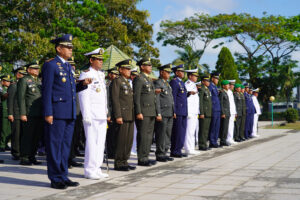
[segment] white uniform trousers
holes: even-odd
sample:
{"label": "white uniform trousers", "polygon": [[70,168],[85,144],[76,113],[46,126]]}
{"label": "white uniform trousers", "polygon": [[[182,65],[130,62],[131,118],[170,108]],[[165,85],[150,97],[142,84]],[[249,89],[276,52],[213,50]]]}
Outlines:
{"label": "white uniform trousers", "polygon": [[253,137],[257,137],[258,135],[257,136],[258,126],[258,121],[259,115],[258,114],[254,114],[253,128],[252,135]]}
{"label": "white uniform trousers", "polygon": [[195,135],[198,122],[198,115],[196,114],[194,114],[187,117],[187,124],[185,140],[184,144],[184,148],[186,153],[191,153],[195,151]]}
{"label": "white uniform trousers", "polygon": [[102,166],[104,154],[105,143],[107,127],[107,121],[106,119],[104,120],[91,120],[91,124],[84,123],[83,122],[84,126],[86,141],[85,150],[84,171],[85,176],[96,176],[102,173],[100,167]]}
{"label": "white uniform trousers", "polygon": [[234,143],[233,137],[234,135],[234,126],[235,114],[233,115],[231,115],[229,119],[228,129],[228,133],[227,137],[226,142],[231,144]]}
{"label": "white uniform trousers", "polygon": [[134,122],[134,129],[133,142],[131,152],[136,154],[137,152],[137,144],[136,140],[137,132],[136,124]]}
{"label": "white uniform trousers", "polygon": [[197,116],[197,121],[195,135],[195,146],[198,145],[198,138],[200,125],[198,115]]}

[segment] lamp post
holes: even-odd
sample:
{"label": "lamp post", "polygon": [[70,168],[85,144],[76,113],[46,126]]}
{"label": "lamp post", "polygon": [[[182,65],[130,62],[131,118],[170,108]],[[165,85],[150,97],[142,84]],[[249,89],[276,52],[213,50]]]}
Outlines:
{"label": "lamp post", "polygon": [[269,100],[271,101],[271,111],[272,125],[272,129],[273,127],[273,102],[275,99],[275,97],[274,96],[270,96]]}

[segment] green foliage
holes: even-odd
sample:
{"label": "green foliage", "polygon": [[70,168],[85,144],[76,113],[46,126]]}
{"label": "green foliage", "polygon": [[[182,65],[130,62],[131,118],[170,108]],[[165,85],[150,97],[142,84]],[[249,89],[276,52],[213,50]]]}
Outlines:
{"label": "green foliage", "polygon": [[[274,112],[273,115],[273,120],[276,121],[281,121],[285,120],[285,112]],[[264,112],[259,116],[259,120],[262,121],[271,121],[271,112]]]}
{"label": "green foliage", "polygon": [[70,1],[62,0],[30,0],[26,1],[16,0],[2,0],[0,6],[0,64],[4,66],[4,70],[9,71],[13,65],[22,65],[36,59],[41,61],[41,63],[45,60],[55,56],[54,46],[49,41],[53,38],[66,33],[74,34],[74,48],[73,52],[76,62],[79,66],[83,66],[87,62],[83,54],[101,46],[101,47],[106,48],[112,44],[115,45],[130,56],[137,58],[147,55],[158,58],[159,54],[158,49],[153,47],[152,34],[153,34],[152,25],[148,23],[149,12],[139,10],[135,7],[140,0],[101,0],[97,1],[91,0],[74,0]]}
{"label": "green foliage", "polygon": [[173,61],[173,65],[177,65],[184,64],[185,68],[185,69],[189,70],[193,69],[198,68],[198,70],[203,72],[208,70],[208,69],[199,64],[200,57],[202,56],[203,52],[203,50],[196,50],[194,51],[191,46],[187,45],[184,49],[183,51],[179,50],[174,51],[180,56],[178,58]]}
{"label": "green foliage", "polygon": [[295,123],[299,118],[298,110],[297,109],[289,108],[288,108],[285,113],[285,118],[288,123]]}
{"label": "green foliage", "polygon": [[221,73],[220,81],[225,80],[236,80],[237,83],[240,83],[239,76],[237,71],[237,67],[235,64],[234,59],[230,51],[227,47],[223,47],[220,52],[218,56],[218,60],[216,64],[216,70],[220,73]]}

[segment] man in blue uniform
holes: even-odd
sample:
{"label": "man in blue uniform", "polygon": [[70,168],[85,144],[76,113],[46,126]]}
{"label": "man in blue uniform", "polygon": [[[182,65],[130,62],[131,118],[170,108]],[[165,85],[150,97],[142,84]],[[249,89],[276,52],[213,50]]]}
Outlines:
{"label": "man in blue uniform", "polygon": [[212,115],[210,127],[209,138],[209,147],[212,148],[217,148],[219,147],[218,143],[218,139],[220,130],[221,108],[219,98],[219,92],[217,86],[219,79],[220,74],[217,72],[211,74],[211,82],[208,88],[210,90],[212,97],[211,96],[212,102]]}
{"label": "man in blue uniform", "polygon": [[172,91],[174,102],[174,116],[175,118],[173,122],[173,126],[171,138],[171,157],[175,157],[179,158],[183,157],[187,157],[187,155],[182,153],[181,151],[183,147],[185,139],[187,122],[187,91],[185,87],[185,85],[182,79],[184,76],[184,68],[183,64],[178,66],[171,68],[176,76],[173,80],[170,81],[170,85],[172,89]]}
{"label": "man in blue uniform", "polygon": [[246,105],[246,114],[245,131],[245,139],[250,139],[251,137],[252,132],[253,128],[254,115],[256,112],[255,107],[253,103],[252,97],[251,96],[249,87],[250,87],[248,83],[247,83],[243,85],[245,85],[245,93],[244,93]]}
{"label": "man in blue uniform", "polygon": [[57,55],[56,57],[45,62],[42,69],[42,95],[44,116],[46,121],[44,129],[45,129],[45,139],[47,155],[47,163],[48,177],[51,182],[51,187],[57,189],[65,189],[69,186],[78,186],[80,183],[71,181],[68,177],[68,160],[73,133],[76,115],[76,87],[84,86],[81,83],[75,86],[74,71],[71,66],[67,61],[68,59],[72,57],[72,51],[73,47],[72,42],[72,35],[68,34],[50,41],[54,44]]}

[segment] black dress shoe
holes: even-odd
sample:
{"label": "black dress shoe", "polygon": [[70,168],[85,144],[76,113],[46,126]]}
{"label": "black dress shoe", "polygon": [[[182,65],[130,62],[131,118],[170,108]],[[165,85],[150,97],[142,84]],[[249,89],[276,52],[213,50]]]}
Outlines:
{"label": "black dress shoe", "polygon": [[32,162],[28,160],[21,160],[20,163],[20,165],[31,166],[32,164]]}
{"label": "black dress shoe", "polygon": [[166,155],[166,159],[169,161],[174,161],[174,158],[167,156]]}
{"label": "black dress shoe", "polygon": [[18,156],[12,156],[12,160],[20,160],[20,157]]}
{"label": "black dress shoe", "polygon": [[217,144],[211,144],[210,143],[209,148],[218,148],[220,146]]}
{"label": "black dress shoe", "polygon": [[149,161],[151,165],[156,165],[157,162],[154,160],[149,160]]}
{"label": "black dress shoe", "polygon": [[200,152],[201,151],[206,151],[210,149],[207,148],[199,147]]}
{"label": "black dress shoe", "polygon": [[183,153],[182,155],[181,153],[182,157],[188,157],[188,155]]}
{"label": "black dress shoe", "polygon": [[38,154],[38,156],[46,156],[46,153],[42,151],[39,151]]}
{"label": "black dress shoe", "polygon": [[80,183],[76,182],[70,180],[66,180],[68,181],[64,181],[64,182],[66,186],[75,187],[79,186],[79,184]]}
{"label": "black dress shoe", "polygon": [[61,181],[62,182],[56,182],[52,181],[51,184],[51,188],[58,189],[66,189],[68,187],[65,183]]}
{"label": "black dress shoe", "polygon": [[37,159],[33,159],[29,161],[34,165],[41,165],[42,163],[42,162],[35,160]]}
{"label": "black dress shoe", "polygon": [[141,166],[151,166],[151,163],[148,161],[143,162],[139,161],[138,160],[138,165]]}
{"label": "black dress shoe", "polygon": [[4,163],[4,160],[0,160],[0,163]]}
{"label": "black dress shoe", "polygon": [[127,167],[129,166],[123,166],[119,167],[115,167],[114,170],[119,171],[127,171],[131,170]]}
{"label": "black dress shoe", "polygon": [[157,156],[156,161],[161,162],[167,162],[168,160],[164,157],[158,157]]}
{"label": "black dress shoe", "polygon": [[135,170],[137,168],[135,166],[129,165],[127,166],[129,170]]}
{"label": "black dress shoe", "polygon": [[69,164],[68,162],[69,166],[76,167],[81,167],[84,165],[81,163],[79,163],[73,160],[71,160],[70,162],[69,160]]}
{"label": "black dress shoe", "polygon": [[5,148],[0,148],[0,152],[5,152]]}
{"label": "black dress shoe", "polygon": [[182,155],[180,154],[170,154],[170,157],[181,158],[182,158]]}

